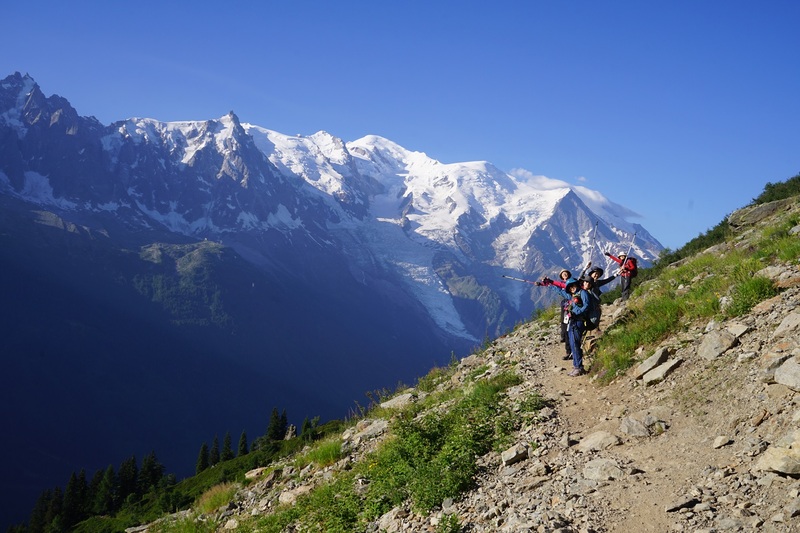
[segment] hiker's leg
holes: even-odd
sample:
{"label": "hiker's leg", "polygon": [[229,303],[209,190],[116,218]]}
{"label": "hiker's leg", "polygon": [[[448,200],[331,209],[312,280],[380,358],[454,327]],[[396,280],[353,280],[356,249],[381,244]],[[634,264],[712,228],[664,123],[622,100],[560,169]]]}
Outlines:
{"label": "hiker's leg", "polygon": [[572,351],[573,363],[574,368],[579,369],[583,369],[583,357],[581,345],[582,339],[582,326],[577,322],[569,323],[569,327],[568,331],[570,339],[570,347]]}

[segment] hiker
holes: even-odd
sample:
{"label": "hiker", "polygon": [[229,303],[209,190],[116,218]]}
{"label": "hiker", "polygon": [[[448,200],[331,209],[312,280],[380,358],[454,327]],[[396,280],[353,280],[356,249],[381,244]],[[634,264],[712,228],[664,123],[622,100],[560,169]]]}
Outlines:
{"label": "hiker", "polygon": [[631,278],[636,276],[636,262],[634,258],[628,258],[627,253],[623,252],[619,254],[619,257],[614,256],[609,252],[605,252],[605,255],[620,265],[619,275],[621,278],[622,302],[627,300],[630,294],[631,288]]}
{"label": "hiker", "polygon": [[588,270],[588,276],[592,281],[592,292],[599,300],[602,293],[600,289],[603,286],[613,281],[617,278],[617,274],[613,274],[605,279],[600,279],[603,275],[605,271],[601,268],[596,266]]}
{"label": "hiker", "polygon": [[[543,283],[551,287],[565,298],[566,303],[565,308],[567,320],[566,331],[573,362],[573,369],[568,375],[572,377],[580,376],[586,373],[583,364],[583,357],[581,345],[584,328],[584,315],[588,309],[590,296],[587,292],[579,287],[578,279],[570,278],[566,281],[564,290],[559,287],[551,280],[544,278]],[[551,283],[545,283],[546,279]]]}
{"label": "hiker", "polygon": [[[568,299],[562,299],[560,306],[561,308],[561,341],[565,348],[565,354],[563,357],[564,360],[569,360],[573,358],[567,331],[568,317],[566,309],[568,303]],[[566,269],[562,269],[559,274],[559,280],[551,280],[545,276],[537,285],[548,286],[552,285],[563,289],[566,287],[566,283],[572,276],[571,272]]]}
{"label": "hiker", "polygon": [[600,325],[601,313],[600,290],[596,288],[593,280],[589,276],[585,276],[578,279],[580,288],[588,294],[588,305],[583,317],[585,327],[584,332],[598,329]]}

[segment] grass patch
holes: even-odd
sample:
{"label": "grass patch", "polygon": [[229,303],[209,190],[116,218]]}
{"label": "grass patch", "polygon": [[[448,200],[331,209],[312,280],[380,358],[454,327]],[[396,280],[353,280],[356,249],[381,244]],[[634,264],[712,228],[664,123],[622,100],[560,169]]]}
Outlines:
{"label": "grass patch", "polygon": [[233,500],[239,486],[235,483],[225,483],[215,486],[203,493],[197,500],[194,507],[199,513],[208,514],[213,512]]}
{"label": "grass patch", "polygon": [[341,445],[341,438],[338,436],[334,436],[317,443],[307,452],[297,457],[294,462],[296,468],[301,469],[312,463],[322,467],[330,466],[340,460],[343,456]]}
{"label": "grass patch", "polygon": [[743,280],[734,285],[731,292],[732,302],[725,310],[726,315],[730,317],[735,317],[743,315],[750,311],[755,305],[778,294],[778,292],[771,280],[760,276],[756,276],[751,278]]}

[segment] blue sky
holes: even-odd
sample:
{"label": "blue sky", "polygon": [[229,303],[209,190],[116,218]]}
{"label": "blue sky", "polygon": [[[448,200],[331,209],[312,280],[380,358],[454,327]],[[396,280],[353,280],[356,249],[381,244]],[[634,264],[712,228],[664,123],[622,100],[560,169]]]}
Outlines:
{"label": "blue sky", "polygon": [[506,172],[518,169],[588,187],[642,215],[638,221],[668,248],[677,248],[759,194],[766,183],[787,180],[800,170],[800,1],[688,1],[652,2],[612,1],[356,1],[226,2],[150,1],[4,2],[0,9],[0,78],[17,71],[32,75],[46,95],[58,94],[68,99],[81,115],[93,115],[104,123],[136,116],[168,121],[216,119],[233,109],[241,120],[288,134],[308,135],[323,129],[347,141],[374,133],[446,163],[487,159]]}

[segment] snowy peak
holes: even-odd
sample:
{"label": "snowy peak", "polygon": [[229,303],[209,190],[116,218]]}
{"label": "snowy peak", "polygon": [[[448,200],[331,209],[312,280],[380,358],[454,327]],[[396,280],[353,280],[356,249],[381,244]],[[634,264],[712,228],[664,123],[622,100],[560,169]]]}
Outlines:
{"label": "snowy peak", "polygon": [[[0,193],[55,207],[76,218],[113,217],[134,229],[167,231],[194,239],[207,238],[237,243],[254,261],[279,262],[287,248],[337,257],[363,286],[391,287],[413,297],[446,334],[474,340],[502,330],[543,302],[543,294],[522,285],[509,287],[501,276],[538,277],[597,258],[600,249],[632,247],[644,266],[657,257],[663,247],[641,227],[628,221],[636,213],[607,199],[601,192],[517,170],[506,174],[487,161],[444,163],[373,134],[348,142],[322,130],[309,136],[289,135],[241,121],[233,111],[215,120],[164,122],[149,118],[129,118],[104,127],[92,118],[79,117],[66,100],[57,96],[46,98],[32,78],[17,73],[0,82],[0,185]],[[310,280],[322,264],[300,266]]]}

